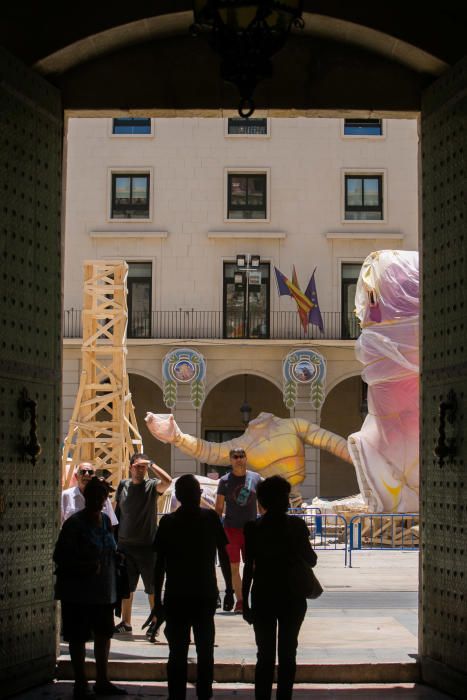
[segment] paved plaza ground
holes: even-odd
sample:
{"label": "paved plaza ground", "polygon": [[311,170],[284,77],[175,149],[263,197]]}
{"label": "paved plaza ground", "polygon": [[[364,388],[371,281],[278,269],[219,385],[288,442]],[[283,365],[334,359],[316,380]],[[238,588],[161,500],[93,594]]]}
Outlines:
{"label": "paved plaza ground", "polygon": [[[344,567],[343,551],[321,551],[319,555],[316,572],[326,592],[316,601],[309,601],[308,612],[300,634],[297,659],[299,664],[393,662],[413,663],[417,651],[418,601],[418,552],[354,552],[352,569]],[[112,640],[111,659],[116,662],[165,661],[168,654],[168,646],[162,631],[158,644],[148,644],[141,626],[148,613],[147,597],[138,589],[135,600],[132,635],[118,635]],[[243,621],[242,616],[218,611],[216,615],[216,638],[215,659],[218,664],[254,664],[256,657],[253,629]],[[190,645],[190,660],[195,660],[195,648]],[[64,661],[66,657],[67,647],[63,645]]]}
{"label": "paved plaza ground", "polygon": [[[321,685],[311,684],[297,684],[294,689],[294,700],[448,700],[449,696],[418,684],[378,684],[342,685],[330,684]],[[17,696],[17,700],[70,700],[73,686],[72,682],[58,681]],[[138,683],[120,683],[119,685],[127,690],[131,698],[153,700],[167,698],[167,688],[165,683]],[[214,700],[232,697],[236,700],[254,700],[254,688],[248,684],[218,684],[214,690]],[[188,687],[187,700],[196,700],[196,694],[193,687]]]}
{"label": "paved plaza ground", "polygon": [[[400,700],[440,700],[448,696],[418,684],[417,647],[418,603],[418,552],[355,552],[351,569],[344,567],[343,551],[321,551],[316,571],[326,591],[319,600],[309,602],[308,612],[300,634],[298,656],[297,684],[294,696],[298,700],[308,698],[315,700]],[[149,644],[140,627],[147,615],[147,598],[140,588],[134,600],[133,635],[120,635],[112,640],[111,655],[111,674],[134,696],[139,698],[166,697],[165,670],[168,648],[163,631],[157,644]],[[252,629],[237,614],[218,612],[216,616],[216,673],[215,698],[233,696],[239,700],[254,700],[252,683],[256,651]],[[70,668],[67,646],[63,644],[58,666],[59,681],[20,695],[19,700],[64,700],[71,695]],[[195,648],[191,645],[188,662],[196,662]],[[188,700],[195,699],[194,688],[190,686]],[[92,659],[92,647],[88,644],[88,658]]]}

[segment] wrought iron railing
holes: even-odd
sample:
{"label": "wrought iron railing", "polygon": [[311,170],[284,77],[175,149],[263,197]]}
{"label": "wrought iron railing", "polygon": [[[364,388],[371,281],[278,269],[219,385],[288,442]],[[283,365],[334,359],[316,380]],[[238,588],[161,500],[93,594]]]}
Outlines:
{"label": "wrought iron railing", "polygon": [[[248,318],[230,312],[226,315],[221,311],[201,311],[193,310],[154,311],[150,313],[134,312],[128,320],[128,338],[169,339],[243,339],[247,338],[258,339],[266,338],[280,340],[356,339],[360,332],[359,323],[354,314],[343,314],[339,312],[322,312],[324,331],[310,324],[305,332],[295,311],[271,311],[268,316],[251,314]],[[82,310],[72,308],[64,311],[63,334],[65,338],[82,338]]]}

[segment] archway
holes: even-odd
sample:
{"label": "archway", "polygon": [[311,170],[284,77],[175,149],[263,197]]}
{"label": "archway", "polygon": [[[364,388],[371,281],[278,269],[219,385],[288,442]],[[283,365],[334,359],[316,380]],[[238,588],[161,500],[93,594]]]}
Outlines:
{"label": "archway", "polygon": [[[364,408],[363,383],[359,375],[345,379],[337,384],[327,396],[321,411],[321,426],[344,437],[360,429],[363,419],[362,413]],[[320,458],[320,495],[324,498],[341,498],[359,493],[359,488],[355,471],[346,464],[328,452],[321,451]],[[342,405],[346,405],[346,411],[339,410]]]}
{"label": "archway", "polygon": [[[251,408],[251,418],[255,417],[262,411],[272,413],[280,417],[288,417],[289,413],[283,402],[282,393],[273,383],[262,377],[251,374],[242,374],[229,377],[217,384],[207,396],[202,408],[201,427],[201,434],[203,438],[213,441],[223,441],[239,435],[244,431],[246,426],[242,421],[240,408],[246,399]],[[214,475],[214,468],[206,466],[205,471]],[[220,468],[215,472],[220,473]]]}
{"label": "archway", "polygon": [[[339,33],[326,47],[313,40],[306,50],[306,60],[285,64],[281,89],[266,85],[261,98],[269,108],[344,109],[411,110],[421,108],[421,94],[437,73],[420,65],[409,71],[400,68],[400,46],[405,41],[444,61],[451,68],[426,96],[423,107],[424,233],[424,257],[425,297],[424,321],[426,349],[423,368],[422,513],[427,538],[424,542],[422,648],[424,678],[461,693],[465,687],[464,626],[454,626],[465,591],[465,562],[450,545],[450,529],[463,528],[465,441],[459,440],[459,455],[447,471],[431,455],[436,442],[433,426],[438,424],[438,406],[455,380],[459,393],[465,390],[465,332],[461,307],[451,302],[454,286],[444,284],[445,270],[464,265],[465,198],[462,194],[465,153],[465,63],[451,67],[465,55],[465,7],[449,2],[425,10],[423,23],[417,6],[393,6],[382,14],[378,6],[349,8],[346,3],[314,3],[312,10],[322,19],[321,34],[331,15],[336,16]],[[148,46],[148,61],[125,61],[126,66],[143,65],[151,72],[150,80],[123,80],[115,67],[116,43],[109,58],[109,72],[94,70],[89,49],[96,35],[107,28],[139,19],[130,10],[82,12],[82,7],[57,7],[46,2],[38,14],[35,3],[23,3],[21,14],[7,5],[2,11],[1,43],[20,58],[18,64],[6,56],[3,86],[12,114],[3,131],[5,138],[4,161],[14,166],[5,170],[4,206],[5,246],[5,292],[2,321],[5,329],[2,357],[4,362],[2,391],[12,407],[25,383],[40,407],[39,437],[45,449],[34,473],[44,486],[35,493],[34,523],[50,520],[49,544],[56,530],[48,509],[57,502],[58,478],[60,352],[59,309],[60,286],[58,193],[60,189],[60,99],[50,83],[42,82],[29,67],[77,40],[85,69],[75,82],[63,80],[65,105],[109,108],[101,89],[113,90],[115,82],[106,80],[107,75],[118,76],[114,107],[151,108],[155,103],[153,90],[154,65],[163,65],[176,72],[156,71],[163,82],[157,104],[171,110],[181,106],[174,91],[183,75],[192,106],[219,109],[221,91],[206,82],[206,69],[212,58],[185,74],[178,37],[173,38],[177,60],[170,61],[162,49],[160,62]],[[9,649],[8,668],[15,664],[7,693],[52,674],[54,665],[53,618],[50,567],[42,565],[41,599],[27,598],[30,606],[42,606],[43,616],[36,644],[23,600],[20,614],[11,603],[7,609],[15,621],[5,642]],[[5,452],[2,458],[16,476],[1,485],[5,502],[22,490],[20,476],[24,466],[17,454],[18,435],[22,428],[15,410],[4,411]],[[367,52],[354,50],[350,61],[343,60],[343,44],[353,45],[363,26],[373,28],[391,56],[385,64],[375,61],[374,42],[367,42]],[[13,303],[24,309],[20,324],[22,346],[12,342]],[[449,601],[437,587],[439,560],[454,594]],[[296,74],[298,66],[306,66],[305,90]],[[19,574],[6,580],[11,589],[19,591]],[[169,13],[165,34],[169,43],[174,26]],[[24,515],[19,507],[8,515],[15,523]],[[138,86],[134,101],[121,93]],[[189,2],[176,2],[176,11],[189,10]],[[23,258],[25,246],[36,255],[35,260]],[[449,348],[445,350],[445,336],[453,329]],[[153,11],[164,13],[167,3]],[[142,4],[138,9],[145,17],[146,9]],[[280,105],[277,95],[288,98]],[[30,641],[26,654],[23,639]],[[28,175],[21,165],[27,161]]]}
{"label": "archway", "polygon": [[138,426],[142,439],[145,452],[160,466],[170,474],[171,460],[171,454],[170,445],[164,444],[154,438],[148,430],[144,419],[146,412],[150,410],[155,413],[167,413],[167,408],[163,402],[162,391],[156,384],[144,376],[130,372],[129,377],[129,384],[135,411]]}

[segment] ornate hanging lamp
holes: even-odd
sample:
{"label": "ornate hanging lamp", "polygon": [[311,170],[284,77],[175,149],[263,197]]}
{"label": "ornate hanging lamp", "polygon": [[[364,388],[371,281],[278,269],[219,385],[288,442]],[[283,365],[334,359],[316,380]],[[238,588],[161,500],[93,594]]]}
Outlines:
{"label": "ornate hanging lamp", "polygon": [[242,416],[242,421],[244,425],[248,425],[251,417],[251,412],[252,410],[247,398],[247,376],[245,373],[244,378],[244,397],[243,402],[240,408],[240,412]]}
{"label": "ornate hanging lamp", "polygon": [[258,82],[272,75],[271,57],[282,48],[292,27],[303,29],[304,23],[302,16],[303,0],[193,0],[194,20],[191,30],[194,35],[204,35],[213,49],[221,56],[221,78],[236,85],[240,93],[239,115],[243,118],[248,118],[253,114],[255,107],[253,99],[254,91]]}

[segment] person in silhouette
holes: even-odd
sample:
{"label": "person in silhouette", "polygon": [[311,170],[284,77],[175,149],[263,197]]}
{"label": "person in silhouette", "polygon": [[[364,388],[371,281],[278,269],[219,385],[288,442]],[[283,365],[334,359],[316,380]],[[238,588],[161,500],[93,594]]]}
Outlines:
{"label": "person in silhouette", "polygon": [[[288,481],[279,476],[273,476],[260,483],[257,488],[257,498],[264,513],[260,518],[244,525],[246,558],[243,576],[243,617],[249,624],[253,624],[257,647],[257,661],[255,673],[255,700],[269,700],[271,696],[276,653],[276,639],[278,639],[278,657],[277,700],[291,700],[296,668],[296,654],[299,631],[307,610],[306,593],[301,581],[300,573],[305,565],[314,566],[318,558],[310,545],[308,528],[301,518],[287,514],[291,487]],[[248,602],[251,588],[251,606]]]}
{"label": "person in silhouette", "polygon": [[219,593],[217,586],[215,563],[217,552],[227,591],[232,591],[231,569],[226,549],[228,541],[216,511],[200,508],[201,486],[193,474],[187,474],[178,478],[175,484],[175,495],[181,506],[174,512],[163,516],[160,521],[154,544],[157,556],[154,576],[156,601],[161,601],[163,583],[165,577],[165,592],[163,604],[156,602],[152,612],[155,619],[165,617],[166,623],[165,632],[169,645],[169,655],[167,668],[169,700],[184,700],[186,696],[187,670],[187,659],[191,628],[193,632],[197,654],[197,697],[201,700],[207,700],[212,697],[215,628],[214,619]]}
{"label": "person in silhouette", "polygon": [[[74,700],[83,700],[101,695],[126,695],[127,691],[112,684],[108,677],[108,662],[110,643],[114,628],[113,610],[117,600],[116,561],[116,546],[109,517],[102,510],[109,495],[108,484],[93,475],[84,488],[85,508],[68,517],[63,524],[54,550],[53,559],[57,566],[56,598],[61,600],[62,632],[64,640],[68,642],[75,681],[73,693]],[[96,662],[96,682],[93,693],[89,687],[85,671],[85,642],[94,639],[94,654]]]}

